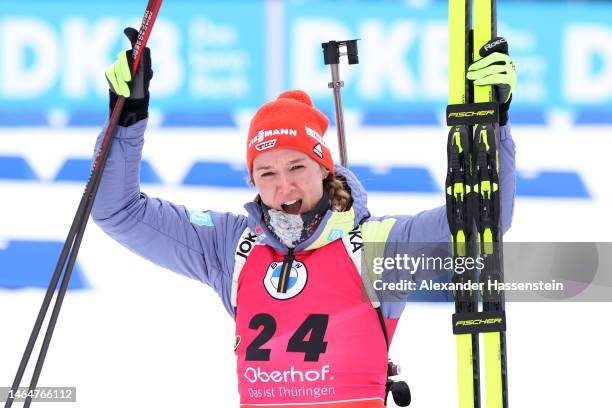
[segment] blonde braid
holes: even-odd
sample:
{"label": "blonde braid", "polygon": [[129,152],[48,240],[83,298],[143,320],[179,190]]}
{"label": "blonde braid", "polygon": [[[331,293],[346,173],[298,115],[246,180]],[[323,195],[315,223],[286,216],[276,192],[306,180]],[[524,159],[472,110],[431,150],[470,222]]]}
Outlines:
{"label": "blonde braid", "polygon": [[330,206],[332,210],[341,212],[346,211],[352,206],[352,197],[350,193],[350,189],[343,176],[330,174],[324,181],[324,188],[326,189],[329,199]]}

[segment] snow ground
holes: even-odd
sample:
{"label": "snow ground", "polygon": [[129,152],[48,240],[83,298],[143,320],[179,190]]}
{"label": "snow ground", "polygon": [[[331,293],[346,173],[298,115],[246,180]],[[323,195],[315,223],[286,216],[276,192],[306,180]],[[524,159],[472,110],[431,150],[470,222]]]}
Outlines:
{"label": "snow ground", "polygon": [[[92,222],[87,230],[78,260],[92,289],[68,293],[39,384],[46,386],[77,386],[77,404],[54,404],[58,407],[161,406],[237,406],[233,325],[212,289],[171,273],[138,258],[108,238]],[[609,368],[612,364],[609,348],[612,328],[609,323],[612,303],[512,303],[508,305],[508,357],[510,404],[515,407],[600,407],[609,405]],[[514,135],[517,145],[517,168],[526,171],[569,169],[581,174],[592,197],[588,199],[517,199],[513,227],[506,237],[506,241],[610,241],[612,189],[606,171],[612,144],[609,128],[572,128],[562,127],[515,127]],[[77,183],[56,183],[50,181],[65,157],[90,157],[97,129],[0,129],[0,153],[25,155],[34,169],[45,179],[41,182],[0,182],[0,244],[11,239],[64,240],[84,186]],[[188,188],[177,185],[194,159],[213,159],[240,162],[243,151],[242,138],[237,130],[179,130],[153,129],[147,136],[145,155],[166,184],[142,187],[145,192],[196,208],[241,211],[241,204],[254,196],[248,189]],[[450,328],[451,304],[409,304],[400,322],[392,348],[392,356],[402,367],[413,394],[413,408],[456,407],[455,347]],[[417,129],[349,129],[351,162],[377,165],[406,164],[427,166],[442,187],[445,169],[445,128]],[[40,288],[14,291],[0,290],[0,386],[10,386],[44,294]],[[443,203],[442,189],[438,194],[370,194],[370,208],[374,214],[414,213]]]}

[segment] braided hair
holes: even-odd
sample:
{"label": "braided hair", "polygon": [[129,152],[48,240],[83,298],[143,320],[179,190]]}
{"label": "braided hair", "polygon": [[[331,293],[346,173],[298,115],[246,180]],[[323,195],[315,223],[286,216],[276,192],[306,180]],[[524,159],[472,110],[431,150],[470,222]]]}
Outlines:
{"label": "braided hair", "polygon": [[350,189],[344,177],[340,175],[329,174],[323,182],[323,186],[328,195],[331,209],[335,211],[347,211],[352,206],[352,197],[350,193]]}

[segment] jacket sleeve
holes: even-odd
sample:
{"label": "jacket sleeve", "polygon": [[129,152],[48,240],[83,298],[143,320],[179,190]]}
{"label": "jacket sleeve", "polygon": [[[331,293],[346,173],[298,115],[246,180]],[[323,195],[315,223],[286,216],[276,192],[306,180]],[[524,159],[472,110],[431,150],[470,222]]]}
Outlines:
{"label": "jacket sleeve", "polygon": [[[95,223],[114,239],[127,248],[146,259],[179,274],[198,280],[212,287],[221,298],[227,311],[233,315],[230,299],[231,282],[234,262],[234,253],[239,237],[246,227],[246,217],[212,211],[194,211],[158,198],[151,198],[140,191],[140,165],[146,125],[146,119],[127,127],[119,126],[111,149],[92,210],[92,217]],[[96,142],[96,153],[101,143],[103,131]]]}

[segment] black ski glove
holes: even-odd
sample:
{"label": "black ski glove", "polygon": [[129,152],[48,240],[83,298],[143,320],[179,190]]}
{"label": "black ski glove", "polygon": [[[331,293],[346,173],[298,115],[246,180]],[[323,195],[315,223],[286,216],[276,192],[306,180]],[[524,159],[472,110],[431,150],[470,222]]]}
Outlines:
{"label": "black ski glove", "polygon": [[512,97],[512,93],[516,85],[516,71],[514,63],[509,55],[507,41],[502,37],[496,37],[483,46],[478,52],[482,58],[471,65],[468,69],[467,79],[474,81],[474,85],[492,85],[495,101],[499,103],[500,119],[500,125],[506,125],[508,118],[508,112]]}
{"label": "black ski glove", "polygon": [[[151,67],[151,62],[150,49],[146,47],[142,55],[137,73],[132,81],[131,74],[133,65],[133,61],[131,57],[132,50],[119,52],[118,58],[106,71],[106,77],[109,84],[109,104],[111,113],[120,95],[126,98],[123,109],[118,122],[119,126],[129,126],[139,121],[148,117],[149,93],[148,88],[153,75]],[[138,36],[138,32],[135,28],[127,27],[124,32],[134,47]]]}

